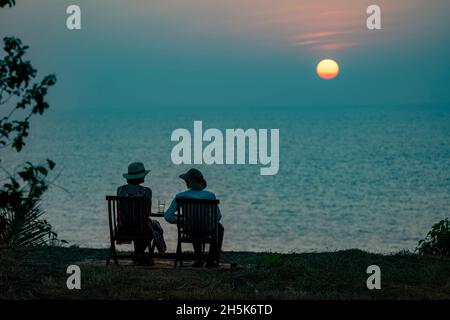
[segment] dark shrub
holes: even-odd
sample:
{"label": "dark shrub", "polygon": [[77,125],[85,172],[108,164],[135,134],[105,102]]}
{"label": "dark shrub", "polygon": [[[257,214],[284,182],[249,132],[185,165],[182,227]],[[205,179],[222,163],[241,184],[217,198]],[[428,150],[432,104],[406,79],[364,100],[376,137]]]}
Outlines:
{"label": "dark shrub", "polygon": [[436,223],[428,233],[425,239],[419,241],[418,248],[417,246],[416,251],[420,254],[427,255],[450,256],[450,222],[447,218]]}

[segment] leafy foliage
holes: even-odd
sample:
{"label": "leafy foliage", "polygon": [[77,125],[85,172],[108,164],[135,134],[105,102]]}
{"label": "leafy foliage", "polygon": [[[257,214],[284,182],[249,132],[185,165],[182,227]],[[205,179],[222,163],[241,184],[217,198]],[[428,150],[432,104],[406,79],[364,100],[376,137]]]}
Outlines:
{"label": "leafy foliage", "polygon": [[[24,139],[29,135],[30,119],[34,114],[38,114],[42,115],[49,106],[44,98],[47,93],[49,87],[56,83],[56,77],[53,75],[46,76],[40,83],[30,84],[30,81],[36,77],[36,70],[32,67],[29,61],[24,61],[23,57],[29,47],[22,45],[21,40],[13,37],[6,37],[4,40],[4,49],[7,55],[3,60],[0,60],[0,104],[6,104],[12,100],[17,100],[13,109],[6,115],[0,118],[0,149],[10,145],[19,153],[25,144]],[[18,110],[25,110],[25,116],[20,118],[14,118],[14,113]]]}
{"label": "leafy foliage", "polygon": [[416,250],[420,253],[418,254],[427,255],[450,256],[450,222],[447,218],[436,223],[428,233],[425,239],[419,241],[419,244]]}
{"label": "leafy foliage", "polygon": [[7,245],[12,247],[17,246],[25,246],[54,245],[67,242],[63,240],[59,241],[56,234],[50,224],[45,220],[41,218],[44,213],[39,206],[39,199],[27,198],[29,199],[16,199],[19,200],[15,202],[10,201],[10,208],[0,208],[0,221],[2,221],[3,226],[0,230],[0,237]]}
{"label": "leafy foliage", "polygon": [[0,0],[0,7],[5,7],[7,4],[10,8],[11,7],[15,5],[15,0]]}
{"label": "leafy foliage", "polygon": [[[56,83],[56,76],[48,75],[40,81],[35,82],[36,72],[30,62],[24,59],[28,46],[22,44],[20,39],[12,37],[4,37],[4,50],[6,54],[0,61],[0,108],[0,151],[13,150],[18,153],[24,148],[26,139],[29,135],[31,118],[35,115],[42,115],[49,106],[45,99],[48,89]],[[36,165],[28,161],[11,173],[8,169],[3,166],[0,153],[0,181],[4,184],[0,186],[0,242],[15,246],[53,244],[57,243],[57,236],[48,222],[42,218],[43,212],[39,205],[42,194],[47,190],[49,183],[46,178],[49,172],[54,169],[55,163],[51,160],[47,159],[44,163]],[[15,5],[15,0],[0,0],[0,7],[11,6]]]}

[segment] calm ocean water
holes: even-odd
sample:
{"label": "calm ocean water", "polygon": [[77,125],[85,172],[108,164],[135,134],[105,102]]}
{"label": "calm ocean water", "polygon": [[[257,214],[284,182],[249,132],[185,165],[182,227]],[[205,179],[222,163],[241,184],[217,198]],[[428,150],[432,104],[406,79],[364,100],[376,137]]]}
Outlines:
{"label": "calm ocean water", "polygon": [[[192,166],[174,166],[169,156],[173,145],[169,137],[175,128],[186,128],[192,131],[194,120],[202,120],[204,128],[280,128],[280,170],[277,176],[260,176],[258,165],[231,165],[198,166],[205,174],[209,187],[221,201],[225,231],[224,250],[299,252],[360,248],[378,252],[390,252],[414,248],[433,223],[450,215],[450,108],[443,106],[377,107],[335,107],[247,108],[223,110],[209,109],[98,109],[60,110],[53,108],[41,119],[36,118],[32,125],[32,133],[23,154],[8,156],[3,165],[13,167],[21,159],[40,161],[48,157],[56,162],[59,175],[55,183],[67,189],[70,194],[55,186],[49,190],[43,203],[49,220],[58,231],[60,238],[84,247],[107,247],[109,239],[105,195],[115,194],[117,187],[125,182],[122,175],[131,161],[142,161],[151,171],[145,184],[153,189],[154,201],[161,199],[169,203],[174,195],[186,187],[178,175]],[[162,221],[170,251],[175,249],[176,228]]]}

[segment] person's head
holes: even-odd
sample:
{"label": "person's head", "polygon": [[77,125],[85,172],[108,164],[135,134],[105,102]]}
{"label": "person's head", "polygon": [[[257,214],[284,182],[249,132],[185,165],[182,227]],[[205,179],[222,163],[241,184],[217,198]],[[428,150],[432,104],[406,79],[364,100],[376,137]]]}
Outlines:
{"label": "person's head", "polygon": [[198,170],[194,168],[192,168],[187,172],[183,174],[182,173],[179,177],[185,181],[186,183],[187,188],[192,189],[198,190],[202,190],[206,188],[207,184],[206,180],[204,178],[202,173]]}
{"label": "person's head", "polygon": [[128,184],[139,184],[144,183],[145,179],[144,176],[143,178],[131,179],[126,179]]}
{"label": "person's head", "polygon": [[132,184],[139,184],[144,182],[145,177],[150,171],[151,170],[146,170],[142,162],[135,162],[131,163],[128,167],[128,172],[123,174],[123,176],[127,181],[127,183]]}

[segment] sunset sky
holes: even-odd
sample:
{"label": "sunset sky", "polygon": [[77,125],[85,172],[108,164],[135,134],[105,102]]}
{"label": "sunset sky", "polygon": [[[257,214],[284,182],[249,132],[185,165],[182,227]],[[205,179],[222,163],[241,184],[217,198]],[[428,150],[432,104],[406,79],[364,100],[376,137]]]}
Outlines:
{"label": "sunset sky", "polygon": [[[52,103],[64,108],[88,107],[177,106],[208,106],[217,107],[343,104],[405,104],[446,103],[450,101],[450,64],[449,23],[450,2],[446,0],[396,0],[392,1],[330,0],[216,0],[81,1],[17,0],[16,7],[0,9],[0,36],[18,36],[31,47],[27,56],[42,75],[55,72],[59,82],[51,94]],[[328,81],[320,79],[315,72],[316,64],[324,58],[332,58],[340,64],[340,74],[336,79]],[[82,11],[82,31],[70,31],[66,29],[66,7],[71,4],[78,4]],[[382,10],[382,31],[371,31],[366,28],[366,7],[371,4],[378,4]]]}

